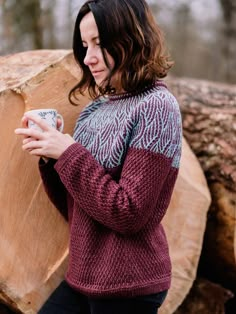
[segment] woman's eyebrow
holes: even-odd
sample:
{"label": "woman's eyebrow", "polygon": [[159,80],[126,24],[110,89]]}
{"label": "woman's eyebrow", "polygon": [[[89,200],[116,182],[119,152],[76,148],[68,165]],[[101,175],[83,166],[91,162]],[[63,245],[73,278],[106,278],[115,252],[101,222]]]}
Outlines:
{"label": "woman's eyebrow", "polygon": [[[98,37],[100,36],[95,36],[90,39],[93,41],[94,41],[101,38]],[[82,42],[86,43],[86,40],[82,39]]]}

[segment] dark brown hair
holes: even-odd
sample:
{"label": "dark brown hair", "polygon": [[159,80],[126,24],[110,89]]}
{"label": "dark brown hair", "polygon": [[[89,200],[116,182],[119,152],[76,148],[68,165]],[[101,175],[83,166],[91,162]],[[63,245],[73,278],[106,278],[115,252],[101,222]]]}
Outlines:
{"label": "dark brown hair", "polygon": [[[76,101],[76,95],[78,91],[82,95],[87,89],[91,98],[94,99],[100,95],[111,92],[111,87],[109,83],[112,76],[117,72],[121,73],[119,82],[122,89],[128,92],[136,91],[167,75],[168,69],[172,66],[173,62],[169,61],[169,57],[165,51],[163,35],[160,29],[156,23],[149,7],[145,0],[88,0],[81,8],[76,19],[73,38],[73,51],[75,59],[82,71],[82,76],[77,85],[73,87],[69,94],[69,99],[72,104],[77,104],[72,100],[72,96]],[[89,69],[84,63],[84,59],[86,55],[86,48],[83,48],[80,31],[80,23],[84,16],[91,11],[93,13],[97,26],[100,39],[100,43],[105,63],[109,69],[105,50],[114,58],[115,65],[107,79],[107,85],[105,89],[99,89]]]}

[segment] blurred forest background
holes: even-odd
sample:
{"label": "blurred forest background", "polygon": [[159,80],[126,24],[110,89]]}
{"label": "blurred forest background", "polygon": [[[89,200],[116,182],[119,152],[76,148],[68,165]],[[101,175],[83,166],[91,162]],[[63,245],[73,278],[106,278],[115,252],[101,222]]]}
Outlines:
{"label": "blurred forest background", "polygon": [[[157,21],[164,31],[170,53],[175,62],[172,73],[178,76],[191,77],[229,83],[236,83],[236,0],[149,0],[148,2],[151,6]],[[0,0],[0,55],[5,55],[27,50],[42,49],[71,49],[73,28],[77,12],[83,1],[79,0]]]}

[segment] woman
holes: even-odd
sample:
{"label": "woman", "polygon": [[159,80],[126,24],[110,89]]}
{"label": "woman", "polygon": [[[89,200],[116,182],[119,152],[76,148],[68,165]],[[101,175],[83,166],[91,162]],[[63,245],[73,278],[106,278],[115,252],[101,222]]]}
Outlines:
{"label": "woman", "polygon": [[43,129],[43,133],[27,128],[16,129],[16,133],[24,136],[23,149],[34,155],[41,156],[39,166],[45,189],[53,203],[69,221],[70,231],[69,264],[65,279],[43,306],[39,313],[122,314],[155,314],[165,298],[171,282],[171,265],[166,237],[161,222],[169,203],[178,172],[181,149],[181,118],[177,101],[160,79],[166,75],[171,64],[164,52],[163,39],[145,0],[98,0],[86,2],[81,8],[75,24],[73,48],[75,59],[82,70],[81,80],[72,90],[69,96],[71,103],[76,104],[76,94],[89,90],[92,101],[82,112],[76,124],[73,138],[48,126],[39,119],[26,114],[22,120],[25,127],[29,117]]}

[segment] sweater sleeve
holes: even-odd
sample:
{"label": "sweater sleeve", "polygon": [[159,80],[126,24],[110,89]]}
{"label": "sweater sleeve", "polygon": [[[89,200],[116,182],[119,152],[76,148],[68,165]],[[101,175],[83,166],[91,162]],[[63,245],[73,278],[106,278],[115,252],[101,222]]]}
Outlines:
{"label": "sweater sleeve", "polygon": [[[126,155],[121,173],[120,179],[117,183],[98,162],[91,154],[88,150],[79,143],[72,144],[62,155],[55,164],[55,168],[67,190],[78,204],[80,209],[83,210],[95,220],[109,228],[124,234],[137,232],[145,225],[150,218],[153,212],[157,207],[162,189],[169,174],[173,169],[173,179],[172,190],[178,169],[177,160],[179,160],[180,151],[181,125],[179,111],[166,104],[161,104],[162,109],[160,111],[160,100],[155,100],[152,104],[145,104],[137,112],[137,122],[133,130],[129,148]],[[159,214],[159,221],[163,216],[167,206],[164,206],[163,210]]]}
{"label": "sweater sleeve", "polygon": [[44,186],[46,192],[49,198],[54,205],[60,212],[64,217],[67,221],[68,219],[67,206],[67,192],[65,187],[61,181],[61,180],[58,174],[55,170],[54,167],[56,160],[52,159],[50,159],[47,163],[43,162],[40,158],[39,163],[39,167],[40,173]]}

